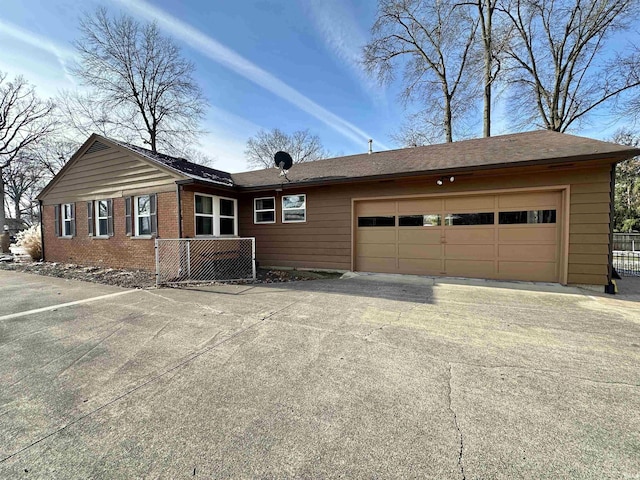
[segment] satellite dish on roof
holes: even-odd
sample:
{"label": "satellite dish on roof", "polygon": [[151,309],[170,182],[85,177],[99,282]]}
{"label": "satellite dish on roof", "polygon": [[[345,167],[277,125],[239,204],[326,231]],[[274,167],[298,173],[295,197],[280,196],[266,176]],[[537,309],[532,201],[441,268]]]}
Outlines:
{"label": "satellite dish on roof", "polygon": [[293,163],[293,158],[286,152],[282,151],[278,151],[274,156],[274,160],[276,167],[280,168],[280,170],[286,173],[291,167]]}

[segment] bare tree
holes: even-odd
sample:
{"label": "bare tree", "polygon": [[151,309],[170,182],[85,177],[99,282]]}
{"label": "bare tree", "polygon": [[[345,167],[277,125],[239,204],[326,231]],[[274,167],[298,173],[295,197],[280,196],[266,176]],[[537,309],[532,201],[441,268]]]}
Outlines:
{"label": "bare tree", "polygon": [[65,136],[53,135],[46,138],[36,146],[36,148],[30,149],[29,154],[34,160],[38,169],[42,170],[42,178],[48,181],[56,175],[81,145],[81,143],[71,140]]}
{"label": "bare tree", "polygon": [[468,7],[451,0],[430,1],[420,0],[380,0],[377,19],[372,29],[373,40],[364,49],[364,65],[370,73],[376,73],[381,82],[389,82],[396,77],[397,62],[403,62],[404,70],[403,78],[404,88],[401,96],[405,102],[416,99],[424,106],[426,117],[440,119],[425,127],[430,132],[425,135],[433,138],[433,131],[443,136],[448,143],[454,140],[454,119],[460,118],[472,106],[477,84],[468,69],[479,20],[474,17]]}
{"label": "bare tree", "polygon": [[93,91],[82,91],[61,90],[56,100],[58,114],[61,122],[66,128],[67,132],[75,138],[87,139],[92,133],[97,133],[108,138],[114,138],[129,143],[135,143],[140,141],[140,136],[135,128],[130,127],[134,120],[131,115],[132,111],[128,109],[113,108],[113,106],[104,101]]}
{"label": "bare tree", "polygon": [[248,164],[250,168],[268,168],[274,166],[274,154],[279,151],[284,151],[290,154],[293,160],[294,164],[318,160],[325,158],[329,155],[322,145],[318,136],[312,134],[307,130],[296,131],[289,135],[279,129],[275,128],[270,131],[261,130],[247,141],[245,153]]}
{"label": "bare tree", "polygon": [[45,172],[37,160],[27,152],[21,152],[10,165],[3,170],[3,179],[5,186],[5,193],[14,208],[14,218],[21,221],[23,211],[31,212],[31,210],[34,193],[40,190]]}
{"label": "bare tree", "polygon": [[478,45],[481,52],[481,60],[483,75],[482,83],[483,89],[483,137],[491,137],[492,94],[494,85],[499,77],[506,50],[509,46],[512,38],[512,29],[498,14],[498,0],[464,0],[459,5],[470,5],[476,10],[480,28]]}
{"label": "bare tree", "polygon": [[163,36],[155,23],[141,25],[129,16],[110,17],[105,9],[98,9],[94,14],[86,15],[80,22],[82,39],[74,43],[80,57],[79,63],[71,70],[89,90],[88,95],[78,96],[69,104],[78,103],[81,107],[88,125],[93,125],[100,131],[105,128],[118,132],[118,139],[131,134],[155,152],[161,147],[165,153],[173,153],[189,138],[193,144],[201,132],[199,125],[204,116],[205,99],[200,88],[193,77],[194,65],[182,57],[180,50],[171,38]]}
{"label": "bare tree", "polygon": [[54,108],[53,102],[40,100],[35,93],[34,88],[22,77],[18,76],[12,81],[7,81],[7,75],[0,71],[0,233],[4,230],[5,220],[5,169],[8,169],[18,156],[41,141],[55,129],[55,122],[51,114]]}
{"label": "bare tree", "polygon": [[507,53],[510,60],[509,79],[517,112],[522,120],[522,124],[537,123],[547,129],[563,132],[605,103],[617,100],[620,94],[640,85],[640,81],[627,71],[622,70],[613,62],[606,62],[610,52],[605,51],[606,42],[614,32],[624,30],[631,18],[636,18],[637,0],[501,0],[499,10],[510,22],[514,29],[516,40],[511,43]]}

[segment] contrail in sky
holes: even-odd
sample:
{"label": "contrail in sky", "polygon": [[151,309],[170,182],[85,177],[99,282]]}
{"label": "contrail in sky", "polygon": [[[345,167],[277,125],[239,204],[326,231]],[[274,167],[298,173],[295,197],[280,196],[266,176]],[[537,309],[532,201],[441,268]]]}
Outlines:
{"label": "contrail in sky", "polygon": [[[168,31],[174,36],[206,56],[292,104],[321,121],[347,138],[358,144],[363,145],[371,136],[353,124],[329,111],[276,77],[204,33],[188,24],[143,0],[111,0],[141,17],[154,21],[162,28]],[[377,144],[382,149],[389,148],[377,140]]]}

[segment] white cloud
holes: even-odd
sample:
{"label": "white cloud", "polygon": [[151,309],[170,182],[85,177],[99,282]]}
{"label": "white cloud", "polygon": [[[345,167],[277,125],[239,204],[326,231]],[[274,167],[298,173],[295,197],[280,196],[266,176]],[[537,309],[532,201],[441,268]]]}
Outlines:
{"label": "white cloud", "polygon": [[[206,56],[292,104],[321,121],[355,143],[362,144],[370,138],[368,134],[356,126],[324,108],[276,77],[199,30],[142,0],[112,0],[141,17],[157,22],[159,26],[168,31],[174,36]],[[381,142],[377,143],[383,148],[387,148]]]}
{"label": "white cloud", "polygon": [[303,3],[308,9],[317,29],[326,45],[353,73],[367,92],[372,95],[376,101],[385,101],[384,92],[376,82],[366,72],[361,63],[362,57],[362,49],[367,42],[367,34],[359,25],[352,10],[348,7],[348,3],[340,0],[308,0]]}
{"label": "white cloud", "polygon": [[75,52],[70,48],[54,43],[50,39],[16,25],[4,21],[0,19],[0,35],[9,37],[19,41],[32,47],[54,55],[59,65],[62,69],[68,81],[75,84],[75,82],[69,74],[67,66],[75,57]]}
{"label": "white cloud", "polygon": [[208,132],[200,141],[201,145],[198,149],[215,160],[214,168],[233,173],[248,170],[245,158],[244,152],[248,138],[256,133],[262,127],[244,118],[217,107],[210,107],[204,127]]}

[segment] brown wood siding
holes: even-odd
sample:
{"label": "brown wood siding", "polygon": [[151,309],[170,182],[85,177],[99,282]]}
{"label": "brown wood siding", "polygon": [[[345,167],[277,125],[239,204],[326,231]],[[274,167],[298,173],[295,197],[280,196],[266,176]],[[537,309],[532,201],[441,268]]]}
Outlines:
{"label": "brown wood siding", "polygon": [[43,198],[43,204],[48,205],[78,201],[96,200],[103,198],[117,198],[143,190],[158,192],[175,190],[175,181],[182,177],[138,159],[132,154],[114,148],[110,148],[92,153],[83,155],[75,161],[50,189]]}
{"label": "brown wood siding", "polygon": [[[352,229],[352,199],[477,192],[519,188],[531,188],[553,186],[570,186],[568,273],[568,283],[605,285],[607,280],[609,229],[610,161],[586,163],[567,168],[531,167],[456,176],[455,182],[437,186],[435,177],[430,177],[305,188],[298,187],[289,189],[284,185],[284,194],[306,193],[307,197],[307,219],[305,223],[283,224],[281,220],[281,201],[283,192],[267,191],[243,194],[239,203],[239,232],[241,236],[256,237],[257,257],[261,265],[350,270],[352,263],[351,253]],[[276,223],[254,225],[253,220],[253,198],[276,196]]]}

